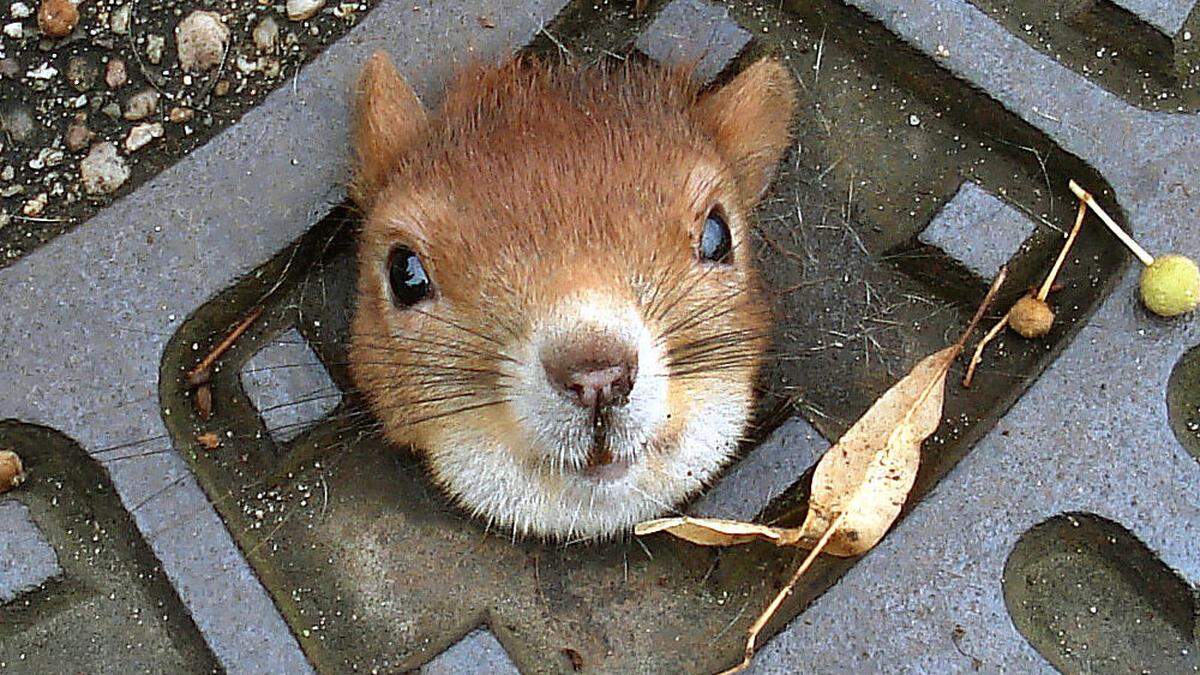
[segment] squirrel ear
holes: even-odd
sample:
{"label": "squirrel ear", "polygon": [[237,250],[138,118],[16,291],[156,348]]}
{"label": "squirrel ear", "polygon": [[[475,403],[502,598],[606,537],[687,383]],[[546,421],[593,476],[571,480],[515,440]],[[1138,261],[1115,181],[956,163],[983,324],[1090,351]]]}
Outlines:
{"label": "squirrel ear", "polygon": [[356,95],[352,140],[355,156],[354,173],[350,189],[351,195],[360,206],[366,207],[386,184],[388,176],[401,156],[423,131],[427,123],[427,115],[424,107],[386,53],[377,50],[368,60],[360,73]]}
{"label": "squirrel ear", "polygon": [[765,58],[754,63],[725,85],[701,97],[697,105],[700,117],[734,171],[743,194],[751,201],[757,201],[767,189],[773,177],[775,168],[788,146],[790,139],[790,125],[797,103],[794,79],[785,66],[773,59]]}

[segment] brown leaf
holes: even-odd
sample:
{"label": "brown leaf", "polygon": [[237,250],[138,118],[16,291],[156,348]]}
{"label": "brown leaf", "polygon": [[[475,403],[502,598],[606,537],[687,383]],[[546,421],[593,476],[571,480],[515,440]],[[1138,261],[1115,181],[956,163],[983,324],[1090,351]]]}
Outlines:
{"label": "brown leaf", "polygon": [[635,525],[635,535],[645,535],[663,531],[695,544],[706,546],[730,546],[743,544],[755,541],[767,541],[781,546],[794,544],[799,537],[799,530],[784,528],[777,528],[745,522],[720,519],[698,518],[684,516],[646,521]]}
{"label": "brown leaf", "polygon": [[635,15],[639,16],[642,15],[648,4],[649,0],[635,0],[633,10]]}
{"label": "brown leaf", "polygon": [[211,418],[213,410],[213,400],[211,388],[209,384],[203,384],[196,389],[194,393],[194,399],[195,409],[200,420],[205,421]]}
{"label": "brown leaf", "polygon": [[952,363],[963,349],[960,342],[925,358],[872,405],[868,410],[821,459],[814,474],[808,515],[801,529],[801,539],[813,543],[826,532],[835,518],[844,514],[842,522],[826,548],[826,552],[842,556],[858,555],[872,548],[883,536],[897,517],[914,482],[919,464],[921,443],[938,428],[941,420],[946,376]]}
{"label": "brown leaf", "polygon": [[196,440],[205,450],[210,451],[215,450],[220,447],[220,440],[218,435],[214,431],[196,436]]}

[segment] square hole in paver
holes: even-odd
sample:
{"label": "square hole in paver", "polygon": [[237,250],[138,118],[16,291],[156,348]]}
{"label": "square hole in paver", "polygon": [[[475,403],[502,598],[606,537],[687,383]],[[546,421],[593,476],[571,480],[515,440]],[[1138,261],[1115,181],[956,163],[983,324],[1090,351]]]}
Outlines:
{"label": "square hole in paver", "polygon": [[240,374],[243,388],[275,441],[281,443],[292,440],[335,408],[343,397],[325,367],[300,332],[292,328],[264,347],[246,362]]}
{"label": "square hole in paver", "polygon": [[658,62],[680,64],[695,64],[697,80],[707,81],[716,75],[730,61],[737,56],[750,40],[750,33],[729,17],[728,9],[699,0],[675,0],[661,10],[652,23],[637,39],[636,48]]}
{"label": "square hole in paver", "polygon": [[746,520],[751,519],[763,510],[771,501],[794,483],[823,455],[829,444],[814,427],[801,417],[793,417],[784,423],[729,471],[720,481],[703,495],[690,509],[691,515]]}
{"label": "square hole in paver", "polygon": [[950,201],[935,216],[918,237],[920,242],[939,249],[959,262],[974,274],[984,279],[991,279],[1020,249],[1022,245],[1036,230],[1036,224],[1014,207],[973,182],[965,182]]}
{"label": "square hole in paver", "polygon": [[519,671],[508,656],[503,647],[491,631],[486,628],[477,628],[421,668],[421,675],[472,675],[478,673],[487,673],[495,675],[519,675]]}
{"label": "square hole in paver", "polygon": [[53,579],[62,575],[56,554],[32,519],[26,506],[19,502],[10,500],[0,503],[0,604],[7,603]]}

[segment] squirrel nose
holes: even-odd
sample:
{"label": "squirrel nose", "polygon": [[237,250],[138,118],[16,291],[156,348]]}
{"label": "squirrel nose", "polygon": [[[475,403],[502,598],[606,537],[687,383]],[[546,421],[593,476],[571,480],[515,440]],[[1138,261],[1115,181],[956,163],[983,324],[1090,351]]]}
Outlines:
{"label": "squirrel nose", "polygon": [[582,408],[593,410],[623,405],[631,392],[637,371],[637,356],[633,348],[614,336],[602,333],[585,333],[581,335],[570,336],[544,350],[541,356],[544,368],[551,383],[571,401]]}

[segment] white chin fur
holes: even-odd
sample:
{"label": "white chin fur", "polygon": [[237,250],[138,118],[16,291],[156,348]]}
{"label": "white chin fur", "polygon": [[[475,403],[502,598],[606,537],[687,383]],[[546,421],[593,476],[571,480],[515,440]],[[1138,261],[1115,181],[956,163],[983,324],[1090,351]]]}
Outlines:
{"label": "white chin fur", "polygon": [[[696,390],[703,391],[682,412],[687,417],[677,443],[654,448],[668,421],[668,376],[662,349],[636,310],[588,297],[561,304],[544,319],[530,340],[510,350],[517,364],[509,370],[511,413],[524,439],[498,439],[467,423],[441,429],[439,438],[429,439],[428,455],[436,477],[463,505],[493,525],[518,533],[565,539],[608,537],[626,530],[637,522],[665,513],[704,484],[731,456],[751,410],[750,388],[714,379]],[[609,442],[616,461],[630,464],[625,475],[600,481],[582,474],[592,442],[591,417],[552,388],[538,355],[543,344],[584,328],[604,331],[637,346],[638,372],[626,404],[611,416]]]}
{"label": "white chin fur", "polygon": [[731,458],[748,415],[750,403],[746,392],[721,391],[721,387],[712,387],[703,400],[695,402],[677,445],[662,450],[652,462],[636,461],[622,479],[598,482],[574,472],[551,472],[547,466],[521,461],[512,449],[470,427],[462,427],[442,438],[430,455],[433,471],[441,483],[467,508],[490,524],[522,536],[530,534],[564,540],[606,538],[627,530],[637,522],[666,513],[700,487]]}

